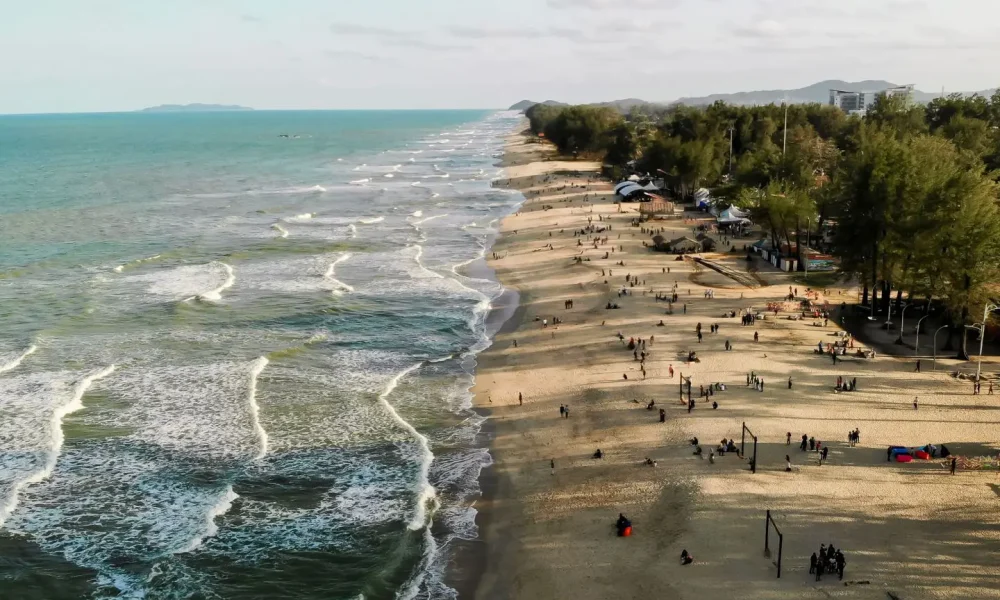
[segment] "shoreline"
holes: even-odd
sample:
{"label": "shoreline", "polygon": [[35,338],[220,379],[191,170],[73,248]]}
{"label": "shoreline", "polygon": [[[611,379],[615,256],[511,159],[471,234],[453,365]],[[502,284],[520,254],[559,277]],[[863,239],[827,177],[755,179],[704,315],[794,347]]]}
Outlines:
{"label": "shoreline", "polygon": [[[777,270],[760,272],[764,285],[751,290],[722,275],[646,248],[650,232],[629,225],[637,215],[635,205],[614,205],[611,184],[596,177],[597,163],[558,160],[549,147],[516,133],[508,138],[503,161],[508,187],[525,195],[520,210],[504,218],[486,261],[503,287],[518,294],[518,305],[502,318],[489,347],[477,356],[472,409],[485,418],[480,434],[493,462],[480,472],[476,522],[479,536],[456,546],[447,579],[462,598],[671,598],[822,599],[830,594],[862,600],[883,598],[888,590],[904,598],[1000,598],[1000,567],[988,559],[1000,549],[1000,520],[988,509],[995,505],[995,473],[967,471],[951,478],[940,462],[885,463],[885,445],[944,444],[961,456],[996,455],[1000,440],[993,424],[1000,416],[943,373],[915,375],[906,358],[842,361],[837,368],[811,352],[819,336],[832,336],[840,328],[814,329],[813,323],[770,318],[748,328],[721,313],[778,302],[795,282]],[[692,454],[688,438],[700,437],[707,453],[721,437],[738,439],[744,421],[760,439],[757,474],[750,475],[745,459],[727,455],[710,462]],[[848,557],[848,579],[870,583],[851,587],[832,581],[814,584],[804,571],[820,541],[838,544]],[[704,398],[691,413],[677,403],[678,379],[669,376],[668,366],[693,377],[695,397],[701,384],[725,382],[728,391],[716,392],[717,410]],[[761,558],[764,510],[772,510],[785,534],[782,579],[776,579],[772,562]],[[785,431],[814,436],[831,449],[828,463],[785,443]],[[615,337],[618,331],[650,341],[644,373]],[[671,220],[652,223],[669,239],[692,234],[690,221]],[[633,519],[636,534],[626,540],[615,538],[612,525],[619,511]],[[675,288],[686,311],[669,313],[652,295]],[[833,394],[831,381],[840,374],[859,377],[859,392]],[[577,233],[589,224],[611,227],[609,243],[593,246],[593,232]],[[751,370],[769,382],[766,395],[742,384]],[[721,334],[694,340],[696,323],[719,324]],[[864,431],[861,445],[839,441],[855,426]],[[642,405],[652,398],[666,412],[664,423]],[[696,563],[682,568],[675,559],[683,548],[696,556]],[[732,267],[741,263],[738,253],[712,256]],[[700,362],[685,365],[688,350],[697,350]],[[834,307],[847,295],[835,290],[828,299]],[[793,473],[785,473],[785,453],[793,454]],[[627,274],[639,280],[621,296]],[[622,310],[605,310],[617,293]],[[571,406],[571,418],[560,418],[559,405]],[[919,412],[909,405],[916,393],[922,398]],[[590,458],[596,447],[604,451],[603,461]],[[942,578],[942,563],[958,570]],[[736,351],[723,351],[723,341],[732,341]],[[542,326],[556,315],[564,322]],[[791,375],[795,390],[783,383]]]}

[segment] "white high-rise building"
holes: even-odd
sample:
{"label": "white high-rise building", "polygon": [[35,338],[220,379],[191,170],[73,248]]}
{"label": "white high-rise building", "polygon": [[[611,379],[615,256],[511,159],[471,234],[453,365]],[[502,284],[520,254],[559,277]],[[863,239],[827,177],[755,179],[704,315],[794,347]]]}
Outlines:
{"label": "white high-rise building", "polygon": [[849,114],[855,114],[864,115],[881,94],[889,97],[903,95],[909,98],[912,94],[914,86],[911,84],[878,91],[849,91],[830,89],[830,105],[837,107]]}

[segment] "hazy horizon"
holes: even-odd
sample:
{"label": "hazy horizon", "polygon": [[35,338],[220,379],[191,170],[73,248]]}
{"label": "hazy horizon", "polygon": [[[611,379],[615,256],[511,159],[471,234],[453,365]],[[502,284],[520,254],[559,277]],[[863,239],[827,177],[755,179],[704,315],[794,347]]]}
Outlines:
{"label": "hazy horizon", "polygon": [[719,93],[803,87],[826,79],[879,79],[912,84],[924,91],[974,91],[994,87],[1000,82],[980,66],[1000,56],[1000,45],[990,27],[1000,16],[1000,4],[982,0],[886,0],[882,2],[795,0],[485,0],[474,6],[455,0],[416,5],[398,0],[376,0],[342,7],[318,0],[301,0],[280,5],[262,0],[177,0],[166,13],[156,5],[104,0],[85,6],[65,0],[41,0],[8,8],[0,25],[0,76],[7,84],[0,100],[0,114],[131,111],[163,104],[236,104],[262,110],[439,109],[503,108],[524,99],[583,103],[634,97],[654,102]]}

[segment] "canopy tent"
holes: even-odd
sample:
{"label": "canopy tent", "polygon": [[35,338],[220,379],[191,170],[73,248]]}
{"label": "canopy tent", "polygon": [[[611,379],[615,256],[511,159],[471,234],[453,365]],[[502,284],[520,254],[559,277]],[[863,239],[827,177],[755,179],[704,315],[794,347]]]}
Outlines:
{"label": "canopy tent", "polygon": [[641,179],[639,175],[635,174],[633,174],[627,179],[630,181],[635,182],[640,180]]}
{"label": "canopy tent", "polygon": [[620,189],[636,185],[634,182],[630,181],[625,181],[618,183],[614,188],[614,193],[618,193]]}
{"label": "canopy tent", "polygon": [[698,208],[704,208],[710,206],[711,199],[709,190],[705,188],[700,188],[694,193],[694,197],[695,203]]}
{"label": "canopy tent", "polygon": [[644,191],[645,190],[650,191],[659,191],[659,189],[656,185],[651,182],[650,182],[643,186]]}
{"label": "canopy tent", "polygon": [[744,216],[741,216],[737,214],[735,207],[730,207],[722,212],[718,217],[719,224],[751,223],[751,221]]}
{"label": "canopy tent", "polygon": [[628,197],[634,193],[644,191],[642,187],[637,184],[631,184],[631,185],[623,187],[615,191],[617,194],[623,197]]}
{"label": "canopy tent", "polygon": [[750,214],[742,210],[735,206],[730,206],[727,210],[732,216],[736,217],[745,218],[749,218]]}

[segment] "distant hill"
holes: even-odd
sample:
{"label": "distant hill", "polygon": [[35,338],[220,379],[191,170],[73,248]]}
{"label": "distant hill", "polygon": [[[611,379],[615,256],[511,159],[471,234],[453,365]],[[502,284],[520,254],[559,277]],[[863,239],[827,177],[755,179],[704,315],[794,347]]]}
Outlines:
{"label": "distant hill", "polygon": [[[786,100],[789,104],[811,103],[827,104],[829,100],[829,89],[849,91],[878,91],[897,86],[897,84],[882,80],[868,80],[856,82],[848,82],[840,80],[825,80],[803,88],[783,90],[769,90],[720,94],[698,97],[679,98],[675,103],[694,106],[711,104],[719,100],[736,105],[764,105],[773,103],[778,104]],[[915,102],[926,103],[940,96],[940,92],[926,92],[914,90],[912,97]],[[959,92],[965,95],[976,94],[990,96],[996,90],[984,90],[977,92]]]}
{"label": "distant hill", "polygon": [[137,112],[215,112],[238,111],[252,111],[252,108],[235,105],[205,104],[196,103],[183,105],[173,104],[166,104],[153,107],[143,108]]}
{"label": "distant hill", "polygon": [[511,106],[508,110],[524,111],[537,104],[540,104],[552,106],[567,106],[567,104],[551,100],[547,100],[540,103],[528,100],[523,100]]}
{"label": "distant hill", "polygon": [[[854,82],[839,80],[826,80],[799,89],[784,89],[715,94],[701,97],[686,97],[670,102],[650,102],[633,98],[592,104],[595,106],[607,106],[625,113],[636,107],[663,107],[676,104],[682,104],[692,106],[704,106],[720,100],[733,105],[756,105],[779,104],[784,101],[791,104],[814,103],[827,104],[829,100],[829,89],[835,89],[849,91],[878,91],[896,86],[897,84],[882,80],[869,80]],[[926,103],[941,96],[940,92],[926,92],[915,89],[912,97],[915,102]],[[988,89],[975,92],[959,92],[966,96],[977,94],[981,96],[990,97],[997,89]],[[525,110],[536,103],[525,100],[513,106],[510,110]],[[564,106],[565,104],[549,100],[543,104]]]}

